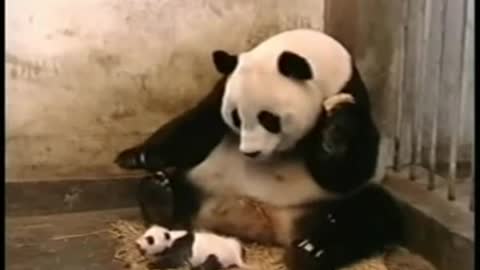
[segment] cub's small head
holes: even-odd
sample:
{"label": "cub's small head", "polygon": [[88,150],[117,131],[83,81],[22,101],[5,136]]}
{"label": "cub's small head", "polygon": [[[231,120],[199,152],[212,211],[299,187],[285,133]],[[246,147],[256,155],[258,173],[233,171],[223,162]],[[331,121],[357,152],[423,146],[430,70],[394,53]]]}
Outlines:
{"label": "cub's small head", "polygon": [[137,239],[135,244],[141,254],[149,258],[154,258],[162,255],[171,245],[173,241],[169,230],[163,227],[154,225],[147,229],[144,234]]}
{"label": "cub's small head", "polygon": [[213,61],[217,70],[228,77],[225,88],[221,111],[222,116],[227,125],[240,136],[239,150],[250,158],[266,159],[277,153],[291,150],[315,126],[322,109],[322,102],[327,98],[341,91],[350,76],[352,67],[350,56],[338,42],[323,33],[307,30],[293,30],[278,34],[265,41],[250,51],[237,55],[232,55],[224,51],[214,51],[213,56]]}

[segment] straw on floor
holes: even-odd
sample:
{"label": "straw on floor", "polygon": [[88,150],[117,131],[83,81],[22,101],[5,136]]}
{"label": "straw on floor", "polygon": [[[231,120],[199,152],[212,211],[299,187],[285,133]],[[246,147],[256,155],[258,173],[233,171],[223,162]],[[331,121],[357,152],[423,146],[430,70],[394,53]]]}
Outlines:
{"label": "straw on floor", "polygon": [[[152,270],[147,267],[147,262],[144,257],[140,255],[134,245],[135,240],[142,234],[145,228],[142,224],[135,222],[123,220],[119,220],[111,225],[110,234],[118,243],[115,253],[115,259],[121,261],[126,269],[137,270]],[[412,254],[406,250],[400,248],[394,252],[365,260],[342,270],[434,270],[433,266],[419,256]],[[246,262],[259,270],[287,270],[282,260],[284,251],[283,248],[263,246],[255,244],[248,244],[246,247]],[[185,270],[189,268],[178,268],[173,270]],[[171,270],[169,269],[159,269],[162,270]]]}

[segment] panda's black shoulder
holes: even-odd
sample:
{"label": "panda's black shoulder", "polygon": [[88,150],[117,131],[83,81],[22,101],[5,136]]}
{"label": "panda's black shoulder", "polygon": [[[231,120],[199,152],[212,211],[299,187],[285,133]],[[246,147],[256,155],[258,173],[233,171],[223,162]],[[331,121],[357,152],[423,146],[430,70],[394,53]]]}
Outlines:
{"label": "panda's black shoulder", "polygon": [[351,74],[349,79],[342,89],[341,89],[340,93],[346,93],[352,95],[357,105],[358,106],[368,110],[370,110],[371,106],[368,93],[368,89],[357,67],[356,63],[352,59],[351,66]]}

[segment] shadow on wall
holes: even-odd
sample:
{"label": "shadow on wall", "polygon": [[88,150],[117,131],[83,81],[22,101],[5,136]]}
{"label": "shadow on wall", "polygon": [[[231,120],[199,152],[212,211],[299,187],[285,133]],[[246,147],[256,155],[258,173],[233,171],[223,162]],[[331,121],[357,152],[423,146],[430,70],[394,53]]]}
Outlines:
{"label": "shadow on wall", "polygon": [[132,0],[128,1],[100,0],[71,1],[63,0],[50,0],[40,3],[23,0],[10,0],[6,2],[7,12],[6,28],[7,36],[6,70],[7,80],[7,174],[8,180],[93,175],[100,173],[119,173],[111,163],[114,156],[120,149],[135,144],[168,119],[189,107],[208,90],[218,77],[210,60],[211,51],[219,48],[235,52],[246,50],[265,38],[280,31],[300,27],[323,29],[323,1],[313,0],[291,1],[287,0],[245,1]]}

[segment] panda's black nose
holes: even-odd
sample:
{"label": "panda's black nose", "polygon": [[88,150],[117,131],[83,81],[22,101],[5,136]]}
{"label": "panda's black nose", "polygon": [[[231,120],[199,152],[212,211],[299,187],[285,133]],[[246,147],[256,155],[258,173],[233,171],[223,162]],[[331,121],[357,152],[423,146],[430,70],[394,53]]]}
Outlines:
{"label": "panda's black nose", "polygon": [[259,151],[256,151],[252,152],[244,152],[243,154],[251,158],[254,158],[258,156],[261,152]]}

